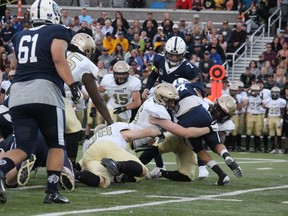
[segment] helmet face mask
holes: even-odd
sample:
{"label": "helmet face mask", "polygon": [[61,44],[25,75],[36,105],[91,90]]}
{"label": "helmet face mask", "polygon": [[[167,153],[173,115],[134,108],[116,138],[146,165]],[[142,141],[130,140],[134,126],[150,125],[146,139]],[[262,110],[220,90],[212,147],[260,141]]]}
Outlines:
{"label": "helmet face mask", "polygon": [[260,87],[258,85],[254,84],[253,86],[252,84],[250,91],[251,91],[250,94],[251,96],[256,97],[260,94]]}
{"label": "helmet face mask", "polygon": [[91,58],[95,50],[96,45],[92,37],[89,35],[85,33],[79,33],[75,35],[74,35],[71,41],[71,45],[72,44],[78,48],[86,57]]}
{"label": "helmet face mask", "polygon": [[180,99],[179,98],[178,93],[176,89],[172,84],[166,83],[161,83],[155,87],[154,96],[154,98],[153,98],[156,103],[165,107],[166,109],[173,110],[175,106],[175,102]]}
{"label": "helmet face mask", "polygon": [[165,47],[165,59],[168,64],[173,67],[180,65],[182,62],[183,61],[186,50],[186,44],[182,38],[177,36],[173,36],[166,42]]}
{"label": "helmet face mask", "polygon": [[276,99],[280,98],[280,88],[276,86],[274,86],[271,90],[271,98],[274,100],[278,100]]}
{"label": "helmet face mask", "polygon": [[116,84],[119,85],[126,83],[128,81],[130,68],[128,64],[124,61],[117,61],[113,67],[113,73]]}
{"label": "helmet face mask", "polygon": [[211,114],[213,118],[213,120],[215,120],[220,123],[222,123],[229,119],[235,114],[236,108],[236,102],[231,96],[225,95],[226,96],[222,96],[216,100],[213,106],[210,111]]}
{"label": "helmet face mask", "polygon": [[230,95],[233,97],[235,97],[239,92],[239,87],[236,85],[230,85],[229,90]]}
{"label": "helmet face mask", "polygon": [[30,12],[31,22],[33,26],[45,24],[59,24],[60,22],[61,15],[59,7],[54,1],[50,0],[37,0],[31,5]]}

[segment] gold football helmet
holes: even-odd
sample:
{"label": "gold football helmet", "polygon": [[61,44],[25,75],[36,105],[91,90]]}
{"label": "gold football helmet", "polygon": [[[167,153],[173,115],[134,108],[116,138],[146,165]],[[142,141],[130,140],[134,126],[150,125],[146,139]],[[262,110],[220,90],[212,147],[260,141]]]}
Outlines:
{"label": "gold football helmet", "polygon": [[179,96],[177,90],[172,84],[166,83],[161,83],[155,87],[154,94],[154,101],[158,104],[162,105],[163,106],[167,109],[173,109],[175,105],[175,101],[178,100],[179,100]]}
{"label": "gold football helmet", "polygon": [[76,33],[78,34],[74,35],[70,43],[74,45],[89,58],[93,55],[96,46],[94,41],[92,37],[89,35],[85,33]]}
{"label": "gold football helmet", "polygon": [[234,97],[239,93],[239,89],[238,85],[230,85],[229,88],[229,92],[232,97]]}
{"label": "gold football helmet", "polygon": [[128,81],[129,76],[130,66],[124,61],[120,60],[115,63],[113,67],[113,73],[116,84],[119,85],[123,84]]}
{"label": "gold football helmet", "polygon": [[214,120],[215,120],[220,123],[222,123],[229,119],[229,118],[235,114],[236,110],[236,102],[232,97],[228,95],[224,95],[224,96],[219,97],[215,102],[210,112]]}
{"label": "gold football helmet", "polygon": [[274,100],[278,99],[280,96],[280,88],[276,86],[274,86],[271,90],[271,98]]}
{"label": "gold football helmet", "polygon": [[260,90],[261,90],[259,85],[255,84],[253,84],[250,88],[250,95],[254,97],[258,96],[260,94]]}

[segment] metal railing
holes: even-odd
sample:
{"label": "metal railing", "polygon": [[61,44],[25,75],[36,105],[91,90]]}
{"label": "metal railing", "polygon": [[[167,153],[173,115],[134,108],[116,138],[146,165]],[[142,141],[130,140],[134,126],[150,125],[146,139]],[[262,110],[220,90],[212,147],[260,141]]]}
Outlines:
{"label": "metal railing", "polygon": [[264,24],[262,25],[251,35],[248,43],[250,43],[247,45],[250,45],[250,56],[248,57],[252,58],[253,56],[254,44],[259,41],[261,41],[264,48],[264,44],[265,30],[265,26]]}
{"label": "metal railing", "polygon": [[279,23],[279,29],[281,25],[281,16],[282,14],[281,7],[278,7],[270,17],[269,16],[268,23],[268,29],[267,36],[270,37],[272,27],[274,30],[276,26],[276,24],[277,20]]}
{"label": "metal railing", "polygon": [[[246,61],[247,57],[247,42],[243,43],[234,53],[226,53],[227,57],[230,56],[231,56],[232,65],[231,69],[232,73],[231,75],[232,79],[233,82],[234,78],[235,65],[240,59],[244,58]],[[243,50],[244,48],[244,52]]]}

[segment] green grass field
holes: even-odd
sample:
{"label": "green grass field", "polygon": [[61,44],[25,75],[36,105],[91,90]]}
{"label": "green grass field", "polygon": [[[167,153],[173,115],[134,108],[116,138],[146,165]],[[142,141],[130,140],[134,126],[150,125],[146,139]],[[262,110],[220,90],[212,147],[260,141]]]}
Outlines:
{"label": "green grass field", "polygon": [[[220,157],[212,153],[215,158],[230,177],[230,184],[223,186],[216,186],[213,184],[217,181],[217,177],[211,170],[209,178],[188,183],[175,182],[164,179],[152,180],[144,180],[138,183],[113,184],[107,189],[94,188],[88,187],[82,184],[78,184],[76,190],[71,192],[60,191],[63,195],[70,199],[70,204],[64,205],[48,205],[42,204],[46,179],[45,169],[39,169],[35,177],[33,174],[27,185],[16,189],[7,189],[8,200],[6,204],[0,204],[0,216],[41,215],[106,215],[169,215],[184,216],[188,215],[217,216],[259,216],[288,216],[288,155],[278,155],[254,153],[232,153],[241,166],[244,172],[244,177],[240,179],[236,178]],[[176,170],[175,158],[173,154],[165,154],[164,158],[167,170]],[[148,168],[153,168],[154,164],[149,164]]]}

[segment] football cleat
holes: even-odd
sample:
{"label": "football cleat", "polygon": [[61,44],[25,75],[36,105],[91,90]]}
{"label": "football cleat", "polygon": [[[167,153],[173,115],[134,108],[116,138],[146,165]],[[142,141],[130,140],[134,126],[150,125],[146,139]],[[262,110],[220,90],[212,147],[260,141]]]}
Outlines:
{"label": "football cleat", "polygon": [[236,163],[232,157],[228,156],[225,158],[225,162],[228,166],[233,172],[236,177],[240,178],[244,175],[243,174],[241,167]]}
{"label": "football cleat", "polygon": [[120,174],[119,167],[119,163],[113,160],[114,159],[107,158],[103,158],[101,161],[101,163],[108,171],[112,176],[118,176]]}
{"label": "football cleat", "polygon": [[72,171],[68,168],[67,167],[63,167],[63,168],[60,175],[60,180],[59,182],[61,187],[65,190],[69,191],[73,191],[75,188],[75,179],[73,171]]}
{"label": "football cleat", "polygon": [[17,183],[22,186],[26,185],[30,177],[30,173],[33,167],[36,160],[36,157],[33,153],[30,158],[22,162],[20,169],[18,170],[17,177]]}
{"label": "football cleat", "polygon": [[226,175],[226,174],[222,174],[224,175],[219,176],[219,178],[217,182],[216,181],[215,185],[222,186],[228,184],[230,180],[229,176]]}
{"label": "football cleat", "polygon": [[152,169],[152,171],[147,174],[146,178],[149,179],[157,179],[162,177],[162,172],[160,171],[165,169],[162,168],[156,167]]}
{"label": "football cleat", "polygon": [[0,169],[0,203],[6,203],[7,199],[6,195],[5,182],[5,175]]}
{"label": "football cleat", "polygon": [[126,174],[122,173],[121,174],[114,177],[114,182],[117,183],[121,184],[122,183],[126,183],[128,179],[128,176]]}
{"label": "football cleat", "polygon": [[43,203],[46,204],[54,204],[52,203],[59,204],[65,204],[69,203],[69,200],[68,199],[64,197],[60,194],[57,192],[53,192],[55,193],[46,193],[46,195],[45,195]]}
{"label": "football cleat", "polygon": [[198,179],[201,180],[209,177],[209,172],[206,167],[207,166],[199,166],[199,170]]}

